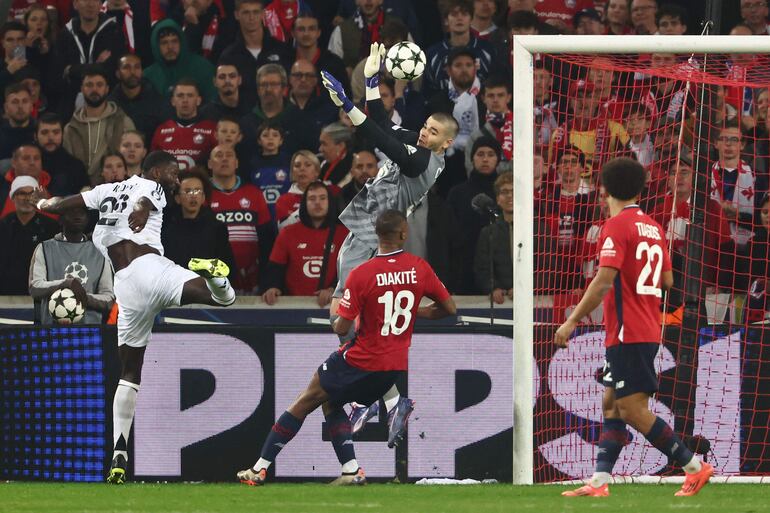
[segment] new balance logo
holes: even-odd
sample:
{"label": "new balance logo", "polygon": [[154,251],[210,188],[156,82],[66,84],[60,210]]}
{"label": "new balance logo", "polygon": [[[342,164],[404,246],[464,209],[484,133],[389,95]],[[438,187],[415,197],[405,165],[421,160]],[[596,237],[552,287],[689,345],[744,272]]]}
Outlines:
{"label": "new balance logo", "polygon": [[302,242],[297,245],[297,249],[305,249],[307,247],[307,243]]}
{"label": "new balance logo", "polygon": [[617,389],[620,389],[624,387],[624,381],[619,381],[615,384],[615,388]]}

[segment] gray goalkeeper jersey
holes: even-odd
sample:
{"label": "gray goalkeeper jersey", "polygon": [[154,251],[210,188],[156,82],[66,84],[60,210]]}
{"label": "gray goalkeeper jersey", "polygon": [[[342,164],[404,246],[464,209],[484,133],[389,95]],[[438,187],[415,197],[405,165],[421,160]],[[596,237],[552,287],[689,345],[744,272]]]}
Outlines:
{"label": "gray goalkeeper jersey", "polygon": [[[374,248],[379,244],[375,229],[376,218],[384,211],[390,209],[397,209],[409,215],[413,207],[421,201],[435,182],[445,167],[444,156],[432,153],[424,172],[415,177],[410,177],[403,174],[398,165],[391,160],[387,160],[380,169],[376,177],[369,179],[365,185],[353,199],[339,216],[340,221],[362,242]],[[414,147],[406,146],[411,153]]]}

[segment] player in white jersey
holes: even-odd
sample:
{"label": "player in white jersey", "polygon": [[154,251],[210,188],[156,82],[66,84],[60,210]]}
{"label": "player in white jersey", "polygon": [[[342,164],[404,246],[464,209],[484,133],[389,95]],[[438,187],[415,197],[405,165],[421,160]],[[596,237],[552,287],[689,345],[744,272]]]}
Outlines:
{"label": "player in white jersey", "polygon": [[122,182],[98,185],[92,190],[63,198],[39,199],[36,204],[39,210],[58,214],[72,207],[79,206],[99,211],[99,220],[93,234],[93,242],[111,263],[114,270],[114,289],[118,306],[118,350],[122,369],[113,404],[114,446],[112,464],[107,481],[116,484],[124,483],[128,457],[127,443],[134,414],[145,350],[150,338],[155,316],[163,309],[184,304],[198,303],[216,306],[230,306],[235,300],[235,294],[227,278],[228,266],[219,260],[192,259],[186,270],[163,256],[164,251],[161,241],[161,230],[166,199],[165,191],[173,191],[178,185],[178,168],[176,158],[167,152],[157,151],[148,155],[142,164],[142,176],[134,176]]}

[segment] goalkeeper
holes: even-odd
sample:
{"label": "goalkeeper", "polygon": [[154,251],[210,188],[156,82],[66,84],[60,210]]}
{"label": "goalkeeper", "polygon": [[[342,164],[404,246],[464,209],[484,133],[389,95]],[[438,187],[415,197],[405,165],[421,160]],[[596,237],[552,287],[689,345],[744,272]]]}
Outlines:
{"label": "goalkeeper", "polygon": [[[436,113],[428,118],[419,133],[407,130],[394,124],[388,119],[379,91],[379,77],[381,61],[385,53],[384,45],[373,43],[364,68],[368,116],[358,109],[347,96],[340,82],[327,71],[321,71],[322,80],[333,102],[347,113],[353,124],[388,157],[375,178],[370,179],[339,216],[340,221],[350,230],[338,254],[338,283],[334,292],[330,308],[332,324],[337,316],[337,310],[347,277],[352,269],[370,258],[376,253],[378,241],[375,231],[375,221],[381,213],[389,209],[396,209],[408,215],[425,196],[445,167],[444,151],[451,146],[458,131],[458,124],[450,114]],[[389,447],[396,445],[404,434],[407,419],[413,408],[413,401],[401,397],[395,386],[383,397],[388,413],[390,430],[388,440]],[[353,432],[358,431],[367,421],[378,413],[378,402],[367,408],[354,406],[350,417]],[[356,335],[352,332],[339,337],[342,343],[350,341]]]}

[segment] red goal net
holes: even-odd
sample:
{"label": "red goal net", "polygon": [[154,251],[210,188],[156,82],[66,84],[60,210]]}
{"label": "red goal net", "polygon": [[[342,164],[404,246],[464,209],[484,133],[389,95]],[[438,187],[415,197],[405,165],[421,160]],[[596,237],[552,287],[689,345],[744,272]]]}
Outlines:
{"label": "red goal net", "polygon": [[[674,289],[664,296],[662,345],[656,361],[661,390],[651,401],[651,410],[669,423],[691,447],[714,465],[718,475],[770,475],[770,341],[762,324],[768,316],[770,199],[770,118],[768,114],[769,58],[756,55],[539,55],[535,58],[535,270],[535,481],[544,482],[587,477],[593,472],[602,420],[603,317],[601,307],[584,320],[569,348],[557,351],[551,342],[554,328],[564,321],[597,271],[597,242],[607,211],[597,179],[602,164],[619,155],[636,159],[647,169],[648,181],[639,203],[665,230],[674,269]],[[671,475],[679,472],[639,434],[629,428],[628,441],[614,470],[617,475]]]}

